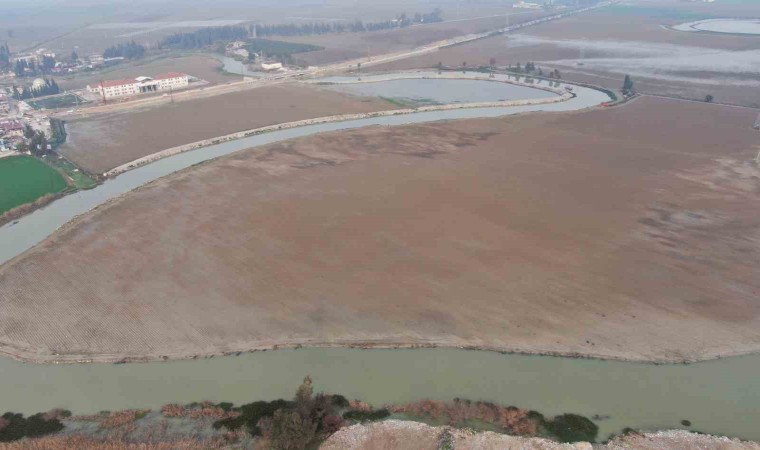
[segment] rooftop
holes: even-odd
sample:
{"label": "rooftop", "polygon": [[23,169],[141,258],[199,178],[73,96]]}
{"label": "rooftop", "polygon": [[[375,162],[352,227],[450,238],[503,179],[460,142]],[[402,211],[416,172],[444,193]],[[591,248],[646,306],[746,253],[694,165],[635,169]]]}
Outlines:
{"label": "rooftop", "polygon": [[177,72],[167,72],[169,73],[165,73],[157,75],[153,77],[154,80],[158,80],[174,78],[183,77],[187,76],[186,74]]}

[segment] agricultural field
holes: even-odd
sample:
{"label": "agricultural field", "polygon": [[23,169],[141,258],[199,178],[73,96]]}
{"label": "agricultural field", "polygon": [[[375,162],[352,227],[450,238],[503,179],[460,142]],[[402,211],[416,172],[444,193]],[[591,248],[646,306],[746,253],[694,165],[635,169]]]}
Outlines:
{"label": "agricultural field", "polygon": [[16,207],[33,202],[46,195],[60,192],[67,188],[67,184],[61,174],[41,161],[31,156],[13,156],[0,158],[0,215],[1,215]]}
{"label": "agricultural field", "polygon": [[[493,57],[498,67],[533,61],[545,72],[555,69],[560,71],[563,79],[594,84],[610,89],[619,89],[626,73],[633,77],[637,92],[702,100],[712,94],[714,101],[760,108],[760,84],[757,80],[760,61],[759,37],[680,32],[665,27],[707,16],[703,11],[658,6],[645,8],[626,4],[609,7],[528,28],[506,36],[497,36],[446,49],[430,54],[372,67],[377,71],[435,67],[439,62],[452,67],[459,67],[465,62],[470,66],[487,65]],[[715,9],[713,15],[723,10]]]}
{"label": "agricultural field", "polygon": [[45,97],[33,100],[28,100],[26,101],[29,105],[38,110],[43,109],[50,109],[67,108],[79,106],[88,103],[88,102],[75,94],[64,94],[60,95]]}
{"label": "agricultural field", "polygon": [[244,151],[162,178],[73,221],[30,251],[0,268],[0,339],[7,353],[30,358],[178,358],[291,345],[373,346],[432,345],[654,361],[681,361],[738,354],[760,350],[760,265],[760,246],[758,134],[751,128],[757,113],[749,109],[643,96],[624,106],[569,113],[549,113],[326,133]]}
{"label": "agricultural field", "polygon": [[158,106],[151,109],[143,109],[67,122],[68,141],[58,150],[76,164],[91,173],[102,173],[110,169],[144,156],[172,147],[249,129],[291,121],[347,113],[369,112],[396,108],[396,106],[381,99],[367,99],[341,94],[302,84],[288,84],[260,88]]}

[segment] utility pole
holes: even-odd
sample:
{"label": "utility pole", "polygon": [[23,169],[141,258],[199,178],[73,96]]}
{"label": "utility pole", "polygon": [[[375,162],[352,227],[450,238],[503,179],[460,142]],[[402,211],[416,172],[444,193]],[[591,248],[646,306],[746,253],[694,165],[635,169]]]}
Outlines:
{"label": "utility pole", "polygon": [[103,101],[104,106],[105,105],[107,104],[107,100],[105,94],[105,92],[103,86],[103,80],[100,80],[100,84],[99,84],[101,96]]}

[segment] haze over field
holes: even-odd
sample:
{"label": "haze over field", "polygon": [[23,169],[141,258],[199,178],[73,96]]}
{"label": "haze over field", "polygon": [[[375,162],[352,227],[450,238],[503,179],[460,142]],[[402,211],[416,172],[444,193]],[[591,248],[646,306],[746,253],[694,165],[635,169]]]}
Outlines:
{"label": "haze over field", "polygon": [[664,450],[760,450],[760,67],[760,0],[0,0],[0,409],[0,447],[10,450],[66,449],[417,450],[555,449]]}

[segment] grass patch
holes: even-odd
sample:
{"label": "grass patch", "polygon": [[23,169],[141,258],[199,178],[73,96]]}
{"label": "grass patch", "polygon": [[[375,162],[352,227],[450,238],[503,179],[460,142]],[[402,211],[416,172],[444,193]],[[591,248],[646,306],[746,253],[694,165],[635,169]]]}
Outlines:
{"label": "grass patch", "polygon": [[65,190],[68,186],[62,175],[56,170],[38,159],[30,156],[14,156],[10,157],[0,158],[0,215],[16,207],[33,202],[46,194],[54,194]]}
{"label": "grass patch", "polygon": [[292,54],[304,53],[323,49],[324,47],[308,44],[280,41],[257,38],[247,40],[246,49],[251,53],[260,53],[267,57],[282,59],[289,58]]}
{"label": "grass patch", "polygon": [[74,94],[65,94],[54,96],[41,98],[33,100],[27,100],[27,103],[34,108],[38,110],[43,109],[49,109],[68,108],[88,103],[87,101]]}
{"label": "grass patch", "polygon": [[93,188],[98,184],[95,180],[91,178],[84,172],[72,163],[64,158],[58,158],[54,155],[46,158],[46,162],[51,166],[63,172],[67,176],[68,176],[77,190],[84,190]]}

